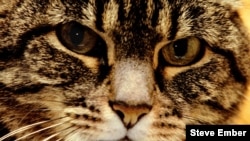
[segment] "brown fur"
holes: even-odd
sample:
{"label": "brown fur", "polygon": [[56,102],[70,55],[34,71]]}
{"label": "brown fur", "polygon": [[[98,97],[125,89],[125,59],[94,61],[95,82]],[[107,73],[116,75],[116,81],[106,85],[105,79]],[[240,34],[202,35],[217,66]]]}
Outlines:
{"label": "brown fur", "polygon": [[[217,0],[183,0],[147,0],[125,0],[121,1],[113,0],[66,1],[28,0],[0,0],[0,130],[0,140],[58,140],[161,140],[178,141],[185,140],[185,124],[218,124],[249,123],[249,98],[250,92],[247,92],[250,75],[250,57],[249,34],[246,27],[250,27],[244,10],[237,12],[241,7],[239,1]],[[191,47],[200,47],[198,53],[193,56],[181,56],[196,50]],[[185,52],[171,48],[178,43],[178,47],[188,45]],[[77,39],[83,30],[83,39],[79,44]],[[73,34],[72,26],[77,27],[77,33]],[[189,43],[190,39],[197,39],[199,42]],[[182,39],[188,39],[186,45]],[[186,60],[192,58],[187,64]]]}

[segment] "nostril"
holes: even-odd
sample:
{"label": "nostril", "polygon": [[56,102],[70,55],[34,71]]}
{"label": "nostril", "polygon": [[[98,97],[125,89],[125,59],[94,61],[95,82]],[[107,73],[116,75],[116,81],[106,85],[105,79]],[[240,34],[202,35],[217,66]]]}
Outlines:
{"label": "nostril", "polygon": [[115,111],[122,121],[123,119],[124,121],[124,116],[125,116],[122,111],[118,110],[115,110]]}

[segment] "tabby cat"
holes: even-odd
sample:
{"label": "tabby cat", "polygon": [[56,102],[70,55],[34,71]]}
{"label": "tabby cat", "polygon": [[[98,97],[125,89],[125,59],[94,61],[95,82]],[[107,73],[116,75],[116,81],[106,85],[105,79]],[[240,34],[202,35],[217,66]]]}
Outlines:
{"label": "tabby cat", "polygon": [[229,124],[239,111],[239,105],[245,98],[248,80],[250,76],[250,46],[248,36],[237,11],[238,0],[234,0],[0,0],[0,140],[9,141],[15,140],[36,141],[42,141],[122,140],[185,141],[185,124]]}

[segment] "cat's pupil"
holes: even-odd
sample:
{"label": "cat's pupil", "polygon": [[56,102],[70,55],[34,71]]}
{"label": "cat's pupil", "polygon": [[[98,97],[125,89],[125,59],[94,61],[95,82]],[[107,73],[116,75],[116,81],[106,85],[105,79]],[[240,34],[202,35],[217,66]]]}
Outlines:
{"label": "cat's pupil", "polygon": [[72,43],[76,46],[77,46],[83,41],[84,35],[83,31],[77,26],[73,26],[69,34],[70,34],[70,38]]}
{"label": "cat's pupil", "polygon": [[173,46],[175,55],[177,57],[181,57],[185,56],[185,53],[186,55],[188,48],[187,50],[188,44],[188,43],[187,39],[183,39],[176,41]]}

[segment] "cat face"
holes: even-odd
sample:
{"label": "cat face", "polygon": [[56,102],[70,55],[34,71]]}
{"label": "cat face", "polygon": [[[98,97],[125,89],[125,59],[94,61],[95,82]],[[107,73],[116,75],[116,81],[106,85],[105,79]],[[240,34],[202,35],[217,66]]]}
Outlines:
{"label": "cat face", "polygon": [[199,0],[187,1],[139,0],[133,1],[127,0],[119,1],[115,0],[63,1],[49,1],[45,0],[27,1],[13,1],[11,6],[4,0],[0,12],[0,116],[1,134],[0,140],[8,139],[31,140],[159,140],[185,140],[185,124],[223,124],[230,123],[232,118],[237,114],[239,104],[244,98],[248,78],[250,74],[249,67],[249,41],[237,13],[233,6],[238,2],[217,1],[211,0],[205,1]]}

